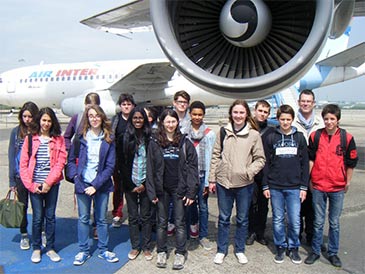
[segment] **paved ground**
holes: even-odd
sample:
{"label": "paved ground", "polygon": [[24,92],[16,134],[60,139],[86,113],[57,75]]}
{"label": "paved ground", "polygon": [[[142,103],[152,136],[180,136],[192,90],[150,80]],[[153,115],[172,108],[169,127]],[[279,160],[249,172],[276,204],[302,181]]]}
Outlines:
{"label": "paved ground", "polygon": [[[273,262],[274,248],[272,241],[271,222],[271,214],[269,214],[268,227],[266,235],[270,242],[269,246],[263,246],[257,243],[246,248],[246,254],[250,263],[246,265],[240,265],[234,256],[232,246],[223,264],[219,266],[213,263],[215,248],[211,251],[205,251],[194,241],[189,241],[188,258],[185,267],[180,273],[207,273],[211,274],[220,273],[281,273],[285,274],[294,273],[309,273],[313,274],[338,273],[365,273],[365,187],[364,183],[365,169],[356,169],[350,190],[345,198],[344,210],[341,221],[341,238],[339,255],[343,263],[343,269],[334,269],[322,255],[320,261],[311,266],[303,264],[294,266],[287,257],[282,265],[278,265]],[[8,182],[7,152],[8,138],[15,119],[0,115],[0,177],[1,181],[0,188],[0,197],[4,196],[7,190]],[[341,125],[354,135],[358,145],[365,146],[365,111],[352,111],[343,111]],[[134,261],[130,261],[116,273],[120,274],[129,273],[172,273],[173,251],[171,247],[171,255],[168,261],[168,268],[163,270],[155,267],[156,258],[149,262],[145,261],[142,255]],[[73,191],[73,185],[63,181],[60,191],[56,216],[62,217],[77,218],[77,213],[74,208]],[[212,194],[209,199],[210,214],[209,219],[209,238],[215,246],[215,241],[217,234],[216,223],[218,214],[216,196]],[[300,254],[304,260],[310,248],[304,245],[300,249]],[[82,274],[82,267],[74,270]],[[218,122],[215,121],[213,128],[217,129]],[[169,239],[172,247],[174,238]],[[235,228],[233,224],[230,230],[234,231]],[[233,234],[231,232],[231,244]]]}

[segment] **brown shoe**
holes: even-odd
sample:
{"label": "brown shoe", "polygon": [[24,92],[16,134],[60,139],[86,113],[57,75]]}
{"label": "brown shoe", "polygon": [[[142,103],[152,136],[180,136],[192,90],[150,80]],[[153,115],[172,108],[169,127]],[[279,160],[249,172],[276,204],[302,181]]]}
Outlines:
{"label": "brown shoe", "polygon": [[131,261],[132,260],[136,259],[140,252],[139,250],[133,249],[128,253],[128,257]]}
{"label": "brown shoe", "polygon": [[144,253],[144,256],[147,261],[149,261],[153,259],[153,255],[150,250],[146,250],[142,253]]}

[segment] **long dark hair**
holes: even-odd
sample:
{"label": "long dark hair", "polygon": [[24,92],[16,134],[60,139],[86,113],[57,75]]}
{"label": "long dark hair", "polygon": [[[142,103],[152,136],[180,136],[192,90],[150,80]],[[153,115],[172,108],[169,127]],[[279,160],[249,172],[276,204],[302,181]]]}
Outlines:
{"label": "long dark hair", "polygon": [[83,137],[86,138],[87,131],[89,130],[90,126],[90,124],[88,116],[88,111],[91,109],[95,110],[97,114],[101,117],[102,122],[101,127],[104,133],[104,139],[109,145],[112,141],[111,135],[112,133],[112,129],[111,122],[107,117],[103,109],[98,105],[94,104],[95,105],[89,105],[84,112],[84,116],[83,118],[85,122],[83,126],[83,131],[82,129]]}
{"label": "long dark hair", "polygon": [[[165,109],[160,116],[158,124],[157,136],[156,136],[159,143],[162,147],[166,147],[171,144],[174,146],[178,146],[182,137],[182,134],[179,127],[179,119],[178,115],[175,110],[169,109]],[[168,140],[164,126],[164,121],[167,116],[170,116],[176,119],[178,123],[174,134],[172,142]]]}
{"label": "long dark hair", "polygon": [[47,114],[51,118],[51,122],[52,124],[49,133],[50,137],[53,137],[60,136],[62,132],[60,124],[56,116],[54,111],[49,107],[45,107],[40,109],[36,118],[34,126],[35,126],[35,128],[34,132],[40,134],[41,127],[40,126],[40,121],[43,115]]}
{"label": "long dark hair", "polygon": [[241,99],[236,99],[232,104],[229,109],[229,120],[233,125],[232,112],[233,108],[237,105],[241,105],[245,108],[246,112],[246,123],[249,122],[252,128],[258,131],[259,129],[252,115],[249,107],[247,102],[245,100]]}
{"label": "long dark hair", "polygon": [[30,101],[29,101],[25,103],[24,104],[20,110],[19,115],[18,113],[19,127],[19,137],[22,139],[24,139],[27,134],[30,133],[31,125],[28,129],[28,126],[26,126],[23,120],[23,115],[25,111],[29,111],[32,116],[33,119],[32,122],[33,125],[36,118],[39,111],[39,110],[38,106],[34,103]]}
{"label": "long dark hair", "polygon": [[[148,117],[143,107],[139,106],[138,106],[134,108],[133,108],[128,117],[127,123],[126,130],[125,134],[128,136],[127,140],[134,139],[135,139],[137,145],[141,143],[142,139],[146,145],[151,135],[151,129],[150,124],[148,120]],[[143,125],[140,132],[137,132],[137,131],[132,122],[133,121],[133,117],[135,113],[140,113],[143,117]]]}

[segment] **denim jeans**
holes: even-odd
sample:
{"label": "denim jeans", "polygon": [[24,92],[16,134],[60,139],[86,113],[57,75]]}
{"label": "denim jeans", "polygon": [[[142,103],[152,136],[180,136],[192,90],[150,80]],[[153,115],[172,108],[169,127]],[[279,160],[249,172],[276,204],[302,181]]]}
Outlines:
{"label": "denim jeans", "polygon": [[47,245],[45,249],[46,252],[54,248],[55,238],[55,232],[56,218],[55,214],[58,196],[59,188],[59,184],[55,184],[50,188],[49,192],[44,194],[40,194],[30,193],[30,198],[32,206],[33,215],[32,230],[32,242],[33,250],[41,250],[41,236],[44,220],[44,218],[46,222],[45,226],[45,230],[47,241]]}
{"label": "denim jeans", "polygon": [[314,216],[314,234],[312,244],[312,249],[315,254],[320,254],[321,247],[323,240],[323,231],[325,220],[326,211],[327,203],[327,198],[329,203],[328,214],[329,221],[328,244],[328,256],[337,255],[339,247],[340,221],[339,221],[343,206],[344,195],[344,191],[334,192],[324,192],[317,190],[313,189],[312,192],[313,200]]}
{"label": "denim jeans", "polygon": [[[270,189],[271,200],[272,210],[273,229],[274,243],[277,247],[293,249],[294,248],[298,248],[300,245],[299,237],[300,227],[300,212],[301,208],[300,193],[300,189]],[[285,217],[285,211],[287,215],[288,230],[286,238]],[[287,237],[288,243],[286,240]]]}
{"label": "denim jeans", "polygon": [[165,191],[163,195],[158,197],[159,201],[157,204],[157,216],[158,220],[157,229],[157,252],[167,252],[167,230],[168,216],[169,204],[172,197],[173,203],[173,208],[175,219],[176,232],[175,236],[176,244],[176,248],[175,253],[184,255],[186,252],[186,234],[185,211],[184,201],[180,198],[178,198],[176,193],[169,193]]}
{"label": "denim jeans", "polygon": [[90,219],[90,215],[92,200],[94,201],[94,214],[98,237],[98,248],[101,253],[108,250],[108,239],[109,241],[107,218],[107,213],[109,197],[109,192],[97,192],[92,196],[84,194],[77,194],[78,212],[79,217],[78,224],[78,237],[79,247],[80,251],[89,254],[89,249]]}
{"label": "denim jeans", "polygon": [[187,230],[189,233],[189,227],[191,224],[195,224],[199,222],[199,237],[200,239],[204,238],[208,236],[208,218],[209,214],[208,209],[208,195],[204,196],[203,197],[203,193],[205,186],[205,177],[200,177],[200,183],[197,195],[197,201],[187,208],[187,216],[186,214],[187,222]]}
{"label": "denim jeans", "polygon": [[248,218],[249,210],[251,202],[253,190],[253,184],[243,187],[227,189],[217,183],[216,186],[219,212],[218,229],[217,252],[227,254],[228,250],[229,240],[229,236],[230,222],[234,201],[236,204],[236,216],[237,223],[235,235],[234,240],[234,247],[235,253],[245,252],[245,243],[247,235],[248,229]]}
{"label": "denim jeans", "polygon": [[[124,193],[126,198],[128,213],[128,220],[130,237],[132,249],[139,250],[151,250],[151,203],[147,195],[146,191],[139,194],[135,192],[125,191]],[[140,234],[139,225],[141,222],[141,235],[142,233],[141,244],[140,241]]]}

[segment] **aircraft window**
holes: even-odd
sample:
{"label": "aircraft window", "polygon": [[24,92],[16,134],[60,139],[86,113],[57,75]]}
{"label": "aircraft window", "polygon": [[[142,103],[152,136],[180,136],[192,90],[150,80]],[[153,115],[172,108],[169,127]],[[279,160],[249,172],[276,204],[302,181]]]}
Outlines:
{"label": "aircraft window", "polygon": [[75,75],[73,78],[74,81],[77,79]]}
{"label": "aircraft window", "polygon": [[90,79],[91,80],[93,80],[93,76],[91,74]]}
{"label": "aircraft window", "polygon": [[0,78],[0,83],[2,83],[2,78]]}
{"label": "aircraft window", "polygon": [[102,75],[102,79],[105,79],[105,75]]}
{"label": "aircraft window", "polygon": [[[22,83],[22,81],[24,80],[20,79],[20,83]],[[0,83],[2,83],[1,77],[0,79]]]}
{"label": "aircraft window", "polygon": [[43,80],[43,78],[40,78],[40,82],[44,81]]}
{"label": "aircraft window", "polygon": [[82,80],[82,76],[79,76],[79,80]]}
{"label": "aircraft window", "polygon": [[109,75],[109,79],[112,79],[112,75]]}
{"label": "aircraft window", "polygon": [[65,79],[65,77],[62,77],[62,81],[66,80]]}
{"label": "aircraft window", "polygon": [[99,79],[99,75],[96,75],[96,79]]}
{"label": "aircraft window", "polygon": [[56,81],[59,81],[59,77],[56,77]]}
{"label": "aircraft window", "polygon": [[29,82],[32,82],[32,79],[29,79]]}
{"label": "aircraft window", "polygon": [[26,78],[24,82],[27,83],[27,79]]}
{"label": "aircraft window", "polygon": [[36,83],[38,79],[36,78],[34,80]]}
{"label": "aircraft window", "polygon": [[118,77],[117,73],[115,76],[115,79],[119,78]]}
{"label": "aircraft window", "polygon": [[71,77],[67,77],[67,80],[70,81],[71,79]]}
{"label": "aircraft window", "polygon": [[53,81],[54,81],[54,78],[52,76],[50,80]]}
{"label": "aircraft window", "polygon": [[89,78],[86,76],[84,76],[84,80],[87,80]]}
{"label": "aircraft window", "polygon": [[48,78],[45,78],[45,81],[48,82]]}

